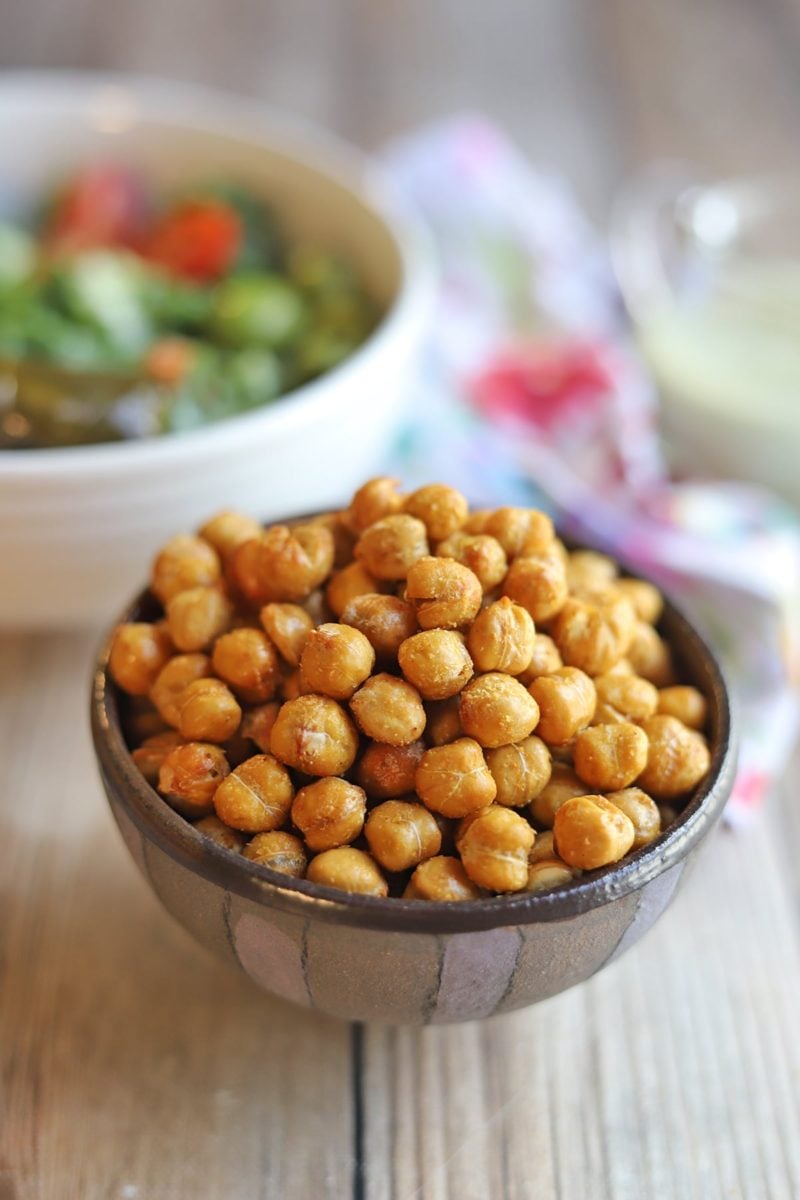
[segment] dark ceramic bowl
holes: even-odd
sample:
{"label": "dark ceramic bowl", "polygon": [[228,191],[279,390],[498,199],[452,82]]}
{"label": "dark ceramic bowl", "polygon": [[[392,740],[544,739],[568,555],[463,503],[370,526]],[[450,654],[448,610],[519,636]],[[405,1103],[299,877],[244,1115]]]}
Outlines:
{"label": "dark ceramic bowl", "polygon": [[[735,763],[726,686],[712,652],[684,617],[667,602],[660,627],[678,655],[686,674],[708,697],[712,763],[708,776],[690,797],[679,817],[655,842],[630,855],[621,865],[599,869],[548,893],[524,893],[450,905],[351,895],[277,874],[209,841],[173,810],[142,777],[127,749],[120,718],[119,693],[107,674],[108,643],[101,652],[94,675],[92,725],[96,754],[112,812],[132,857],[165,907],[202,945],[241,969],[263,989],[306,1007],[351,1020],[390,1023],[448,1023],[485,1017],[530,1005],[585,980],[634,944],[664,911],[675,894],[686,867],[717,820],[731,790]],[[151,596],[144,592],[121,619],[151,619],[156,612]]]}

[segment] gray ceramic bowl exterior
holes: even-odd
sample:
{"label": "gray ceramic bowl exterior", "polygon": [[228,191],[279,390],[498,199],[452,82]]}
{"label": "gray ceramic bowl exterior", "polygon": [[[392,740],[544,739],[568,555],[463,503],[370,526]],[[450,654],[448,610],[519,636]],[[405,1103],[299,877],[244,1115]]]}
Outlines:
{"label": "gray ceramic bowl exterior", "polygon": [[[402,1024],[448,1023],[485,1017],[533,1004],[587,979],[634,944],[667,908],[705,835],[717,820],[733,785],[734,763],[726,688],[711,652],[689,623],[669,604],[660,627],[678,651],[689,677],[709,696],[712,768],[677,820],[656,842],[630,856],[622,865],[588,873],[578,881],[548,893],[526,894],[449,905],[348,895],[304,881],[290,880],[215,845],[174,812],[142,778],[126,747],[119,719],[116,689],[106,674],[107,646],[99,658],[94,679],[92,725],[99,766],[112,811],[130,853],[163,905],[200,943],[247,974],[260,988],[298,1004],[349,1020]],[[148,602],[142,598],[123,619],[132,619]]]}

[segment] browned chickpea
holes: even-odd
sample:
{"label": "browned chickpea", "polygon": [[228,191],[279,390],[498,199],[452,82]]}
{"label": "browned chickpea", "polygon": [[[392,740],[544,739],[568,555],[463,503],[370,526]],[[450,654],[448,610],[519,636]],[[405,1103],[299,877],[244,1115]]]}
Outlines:
{"label": "browned chickpea", "polygon": [[244,712],[239,732],[240,736],[256,745],[259,751],[266,753],[270,751],[270,741],[271,731],[277,718],[281,706],[279,701],[275,700],[263,705],[257,706]]}
{"label": "browned chickpea", "polygon": [[506,596],[486,607],[475,619],[467,635],[467,646],[476,667],[482,671],[499,671],[511,675],[518,675],[528,667],[533,653],[535,638],[535,626],[527,610],[515,603]]}
{"label": "browned chickpea", "polygon": [[662,831],[667,830],[678,817],[678,811],[673,805],[662,803],[657,805],[659,813],[661,828]]}
{"label": "browned chickpea", "polygon": [[553,674],[562,668],[564,664],[557,647],[552,638],[548,635],[536,632],[534,639],[534,643],[531,660],[527,668],[518,675],[520,681],[528,685],[538,676]]}
{"label": "browned chickpea", "polygon": [[321,624],[332,619],[334,614],[329,608],[325,599],[324,590],[320,588],[315,590],[302,602],[302,606],[311,618],[314,626]]}
{"label": "browned chickpea", "polygon": [[293,822],[303,835],[309,848],[314,851],[322,851],[350,843],[361,833],[364,823],[366,808],[366,798],[363,789],[337,776],[322,779],[301,789],[295,797],[291,812]]}
{"label": "browned chickpea", "polygon": [[597,706],[593,720],[594,724],[644,720],[655,712],[658,702],[658,692],[652,684],[638,676],[631,674],[606,673],[596,677],[594,681],[597,694]]}
{"label": "browned chickpea", "polygon": [[221,576],[221,564],[216,550],[206,541],[190,535],[178,535],[170,540],[162,549],[154,562],[150,588],[163,605],[182,591],[198,586],[215,584]]}
{"label": "browned chickpea", "polygon": [[558,858],[543,858],[529,866],[528,879],[525,890],[531,892],[544,891],[570,883],[575,873],[568,865]]}
{"label": "browned chickpea", "polygon": [[528,856],[529,865],[548,860],[558,859],[557,851],[555,847],[554,836],[552,829],[547,829],[541,832],[537,832],[536,838]]}
{"label": "browned chickpea", "polygon": [[427,722],[426,727],[426,738],[431,746],[439,746],[451,742],[464,735],[460,719],[458,697],[455,696],[443,701],[426,703]]}
{"label": "browned chickpea", "polygon": [[425,729],[426,715],[419,693],[414,687],[403,679],[385,673],[381,673],[369,678],[351,699],[350,708],[360,729],[371,739],[396,746],[407,745],[419,739]]}
{"label": "browned chickpea", "polygon": [[370,797],[376,799],[393,799],[414,791],[416,770],[426,747],[422,741],[416,741],[403,746],[396,746],[375,742],[369,744],[357,764],[356,775],[358,782]]}
{"label": "browned chickpea", "polygon": [[505,577],[508,567],[505,551],[496,538],[486,535],[473,535],[460,531],[437,543],[435,554],[440,557],[451,558],[470,569],[478,579],[484,592],[491,591],[499,585]]}
{"label": "browned chickpea", "polygon": [[378,593],[381,589],[381,585],[365,568],[360,562],[351,562],[333,575],[325,591],[327,603],[336,616],[341,617],[352,601],[361,596]]}
{"label": "browned chickpea", "polygon": [[407,497],[404,506],[406,512],[422,521],[426,527],[428,536],[432,542],[441,541],[460,530],[468,515],[469,509],[467,499],[455,489],[443,484],[431,484],[418,489]]}
{"label": "browned chickpea", "polygon": [[570,592],[585,587],[605,587],[616,582],[618,571],[617,565],[609,556],[593,550],[577,550],[568,554],[567,567],[567,576]]}
{"label": "browned chickpea", "polygon": [[367,528],[383,518],[400,512],[403,506],[403,499],[398,490],[399,480],[388,477],[377,477],[368,481],[356,491],[349,507],[343,515],[346,523],[354,533],[360,534]]}
{"label": "browned chickpea", "polygon": [[299,524],[294,526],[274,525],[258,537],[241,544],[235,551],[232,559],[234,578],[245,597],[253,604],[303,600],[322,584],[332,569],[334,554],[334,542],[330,530],[321,525]]}
{"label": "browned chickpea", "polygon": [[646,581],[634,578],[618,578],[615,583],[616,588],[630,601],[638,618],[651,625],[655,624],[660,617],[663,609],[663,599],[658,589],[652,584]]}
{"label": "browned chickpea", "polygon": [[258,537],[262,531],[260,524],[253,518],[235,511],[222,511],[211,518],[199,529],[199,536],[213,547],[222,561],[229,559],[234,550],[245,541]]}
{"label": "browned chickpea", "polygon": [[648,738],[640,727],[630,722],[622,722],[617,724],[596,725],[581,732],[576,736],[573,753],[576,774],[594,791],[609,791],[627,788],[640,774],[647,762],[648,752]]}
{"label": "browned chickpea", "polygon": [[310,519],[307,524],[320,525],[328,529],[332,536],[334,545],[334,559],[333,566],[337,569],[341,568],[352,560],[355,543],[357,539],[354,531],[350,529],[346,519],[346,512],[326,512]]}
{"label": "browned chickpea", "polygon": [[140,745],[145,739],[167,731],[167,724],[149,699],[144,697],[130,697],[128,703],[125,723],[129,744]]}
{"label": "browned chickpea", "polygon": [[225,755],[219,746],[196,742],[188,742],[178,746],[169,753],[161,764],[158,779],[158,790],[173,808],[191,819],[209,815],[213,810],[213,801],[216,790],[229,772],[229,765]]}
{"label": "browned chickpea", "polygon": [[418,864],[403,894],[403,898],[439,902],[460,902],[480,898],[481,892],[470,880],[458,858],[447,856],[436,856]]}
{"label": "browned chickpea", "polygon": [[633,609],[626,600],[601,605],[569,597],[555,619],[553,626],[553,636],[565,663],[577,667],[590,675],[599,675],[608,671],[627,650],[634,625]]}
{"label": "browned chickpea", "polygon": [[166,630],[159,625],[137,622],[119,625],[114,635],[109,656],[109,669],[112,677],[119,687],[129,694],[139,696],[148,694],[157,677],[169,659],[172,649],[170,639]]}
{"label": "browned chickpea", "polygon": [[416,791],[426,806],[432,811],[446,817],[461,818],[471,812],[491,804],[496,795],[496,784],[487,766],[479,743],[469,738],[465,737],[446,745],[429,749],[423,755],[416,773],[415,785]]}
{"label": "browned chickpea", "polygon": [[485,757],[497,788],[496,803],[509,807],[521,807],[531,802],[549,782],[551,774],[551,758],[549,750],[541,739],[532,735],[519,742],[488,750]]}
{"label": "browned chickpea", "polygon": [[531,733],[540,718],[538,704],[522,684],[511,676],[500,672],[491,672],[475,678],[461,691],[459,703],[460,720],[465,733],[485,747],[497,747],[520,741]]}
{"label": "browned chickpea", "polygon": [[291,778],[285,767],[270,754],[254,755],[235,768],[219,786],[214,796],[214,808],[219,819],[232,828],[251,833],[279,829],[288,819],[294,794]]}
{"label": "browned chickpea", "polygon": [[536,623],[547,621],[558,613],[567,599],[567,586],[565,569],[561,560],[555,556],[539,555],[518,558],[512,562],[503,585],[503,593],[527,610]]}
{"label": "browned chickpea", "polygon": [[560,857],[570,866],[583,870],[592,870],[620,860],[632,847],[635,835],[633,824],[626,814],[609,800],[599,795],[585,795],[567,800],[556,812],[554,828],[555,840]]}
{"label": "browned chickpea", "polygon": [[661,689],[658,694],[657,707],[658,714],[674,716],[688,727],[698,730],[703,728],[707,719],[707,701],[701,692],[694,687],[686,685],[677,685]]}
{"label": "browned chickpea", "polygon": [[293,700],[307,693],[299,668],[290,672],[284,676],[280,685],[279,692],[281,698],[285,701]]}
{"label": "browned chickpea", "polygon": [[306,774],[316,776],[342,775],[353,765],[358,749],[358,736],[352,721],[344,709],[333,699],[316,695],[304,695],[283,704],[272,730],[270,741],[271,751],[280,761]]}
{"label": "browned chickpea", "polygon": [[649,795],[637,787],[630,787],[626,789],[608,792],[607,798],[625,813],[632,822],[634,829],[633,849],[637,849],[655,839],[661,833],[661,819],[658,807]]}
{"label": "browned chickpea", "polygon": [[551,769],[551,779],[530,804],[530,813],[536,823],[547,828],[553,828],[556,813],[563,803],[574,797],[586,794],[586,786],[577,776],[568,764],[553,762]]}
{"label": "browned chickpea", "polygon": [[150,690],[150,698],[165,722],[174,728],[178,728],[180,721],[180,699],[188,684],[211,675],[211,660],[204,654],[197,654],[178,655],[169,660],[159,673]]}
{"label": "browned chickpea", "polygon": [[365,894],[385,897],[388,893],[388,885],[374,859],[367,853],[350,846],[345,846],[324,851],[311,860],[307,872],[307,879],[317,884],[351,893]]}
{"label": "browned chickpea", "polygon": [[354,552],[356,559],[362,563],[370,574],[379,579],[391,581],[405,579],[409,569],[417,560],[429,553],[427,536],[424,524],[415,517],[401,513],[382,518],[364,530],[356,544]]}
{"label": "browned chickpea", "polygon": [[288,603],[272,603],[263,607],[259,614],[259,620],[270,640],[277,649],[283,660],[291,666],[298,666],[305,641],[314,624],[312,617],[299,605]]}
{"label": "browned chickpea", "polygon": [[183,739],[177,731],[173,729],[157,733],[146,738],[142,742],[130,755],[146,780],[152,784],[156,784],[161,766],[168,754],[178,746],[183,744]]}
{"label": "browned chickpea", "polygon": [[419,625],[422,629],[445,628],[453,629],[471,622],[480,609],[483,593],[480,582],[471,570],[452,559],[423,556],[409,568],[405,595],[414,607]]}
{"label": "browned chickpea", "polygon": [[540,717],[537,729],[538,735],[551,746],[566,745],[579,730],[587,726],[593,717],[596,705],[596,692],[593,681],[583,672],[573,667],[563,667],[552,674],[535,679],[529,686],[530,693],[540,708]]}
{"label": "browned chickpea", "polygon": [[276,693],[280,679],[280,666],[277,652],[268,637],[261,630],[243,627],[223,635],[216,641],[212,656],[212,663],[215,671],[233,690],[247,704],[262,704],[271,699]]}
{"label": "browned chickpea", "polygon": [[364,831],[371,853],[381,866],[391,872],[403,871],[439,853],[442,839],[440,830],[434,817],[422,804],[396,800],[388,800],[371,810],[367,817]]}
{"label": "browned chickpea", "polygon": [[219,587],[200,586],[182,591],[171,598],[166,605],[167,626],[171,640],[178,649],[184,652],[194,652],[206,650],[213,641],[230,627],[234,613],[233,606]]}
{"label": "browned chickpea", "polygon": [[377,661],[382,665],[391,665],[396,661],[400,645],[417,631],[417,620],[411,604],[397,596],[373,594],[366,594],[351,601],[341,613],[342,623],[356,628],[367,637],[375,652]]}
{"label": "browned chickpea", "polygon": [[307,866],[307,858],[302,841],[297,837],[289,833],[280,831],[269,831],[256,834],[243,849],[244,857],[273,871],[296,878],[304,878]]}
{"label": "browned chickpea", "polygon": [[639,620],[635,627],[634,638],[626,653],[635,673],[650,681],[659,689],[675,684],[675,675],[671,652],[669,647],[653,627]]}
{"label": "browned chickpea", "polygon": [[227,826],[214,815],[209,815],[194,823],[194,828],[199,832],[220,846],[235,853],[240,853],[245,847],[246,839],[242,833]]}
{"label": "browned chickpea", "polygon": [[473,675],[473,665],[463,637],[456,632],[443,630],[430,630],[413,635],[402,643],[398,652],[398,661],[403,674],[418,690],[425,700],[444,700],[459,693]]}
{"label": "browned chickpea", "polygon": [[375,662],[375,653],[369,641],[359,630],[343,624],[325,623],[310,632],[304,646],[300,663],[301,677],[306,690],[341,700],[350,698],[361,684],[369,677]]}
{"label": "browned chickpea", "polygon": [[463,866],[471,880],[479,886],[495,892],[513,892],[526,887],[529,872],[528,855],[534,843],[535,833],[523,817],[507,808],[491,806],[478,813],[464,833],[460,843],[460,852]]}
{"label": "browned chickpea", "polygon": [[487,519],[482,532],[495,537],[501,544],[509,559],[522,555],[536,555],[547,554],[554,540],[554,531],[551,519],[544,513],[538,510],[505,506],[493,511]]}
{"label": "browned chickpea", "polygon": [[647,764],[637,780],[641,788],[657,800],[671,800],[692,790],[706,774],[710,766],[710,755],[706,741],[700,733],[686,727],[679,719],[669,715],[655,715],[642,723],[642,728],[650,741]]}
{"label": "browned chickpea", "polygon": [[180,695],[178,702],[181,735],[188,740],[218,743],[227,742],[236,732],[242,719],[242,710],[230,689],[220,680],[202,678],[189,684]]}

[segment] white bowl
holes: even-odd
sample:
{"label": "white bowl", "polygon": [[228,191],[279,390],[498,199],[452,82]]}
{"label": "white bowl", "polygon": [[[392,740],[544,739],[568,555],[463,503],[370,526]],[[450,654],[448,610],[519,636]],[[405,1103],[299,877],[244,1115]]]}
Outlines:
{"label": "white bowl", "polygon": [[149,558],[164,539],[223,507],[236,507],[267,519],[289,512],[319,510],[337,503],[375,469],[402,413],[424,341],[433,293],[432,260],[425,235],[369,161],[334,137],[250,101],[202,89],[120,76],[27,72],[0,78],[0,142],[4,150],[0,188],[3,207],[25,209],[57,178],[83,161],[112,160],[130,164],[161,189],[198,179],[229,176],[262,192],[274,205],[289,238],[301,236],[338,250],[353,264],[387,313],[376,330],[342,365],[265,408],[190,432],[138,441],[62,449],[0,451],[0,627],[63,627],[107,621],[141,582]]}

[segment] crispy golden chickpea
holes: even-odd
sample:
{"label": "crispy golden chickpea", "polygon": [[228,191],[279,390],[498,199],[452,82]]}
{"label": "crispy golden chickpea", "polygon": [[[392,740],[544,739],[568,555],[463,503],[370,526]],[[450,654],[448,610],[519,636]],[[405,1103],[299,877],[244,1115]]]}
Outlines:
{"label": "crispy golden chickpea", "polygon": [[418,489],[405,498],[404,511],[422,521],[426,527],[428,538],[433,542],[441,541],[460,530],[468,515],[469,510],[466,498],[455,489],[443,484],[431,484]]}
{"label": "crispy golden chickpea", "polygon": [[323,589],[319,588],[312,592],[306,599],[302,601],[302,606],[311,618],[314,626],[321,624],[332,619],[333,615],[332,611],[328,607]]}
{"label": "crispy golden chickpea", "polygon": [[645,622],[640,621],[636,624],[632,643],[625,652],[635,673],[650,681],[658,688],[665,688],[675,683],[675,675],[671,652],[669,647],[654,628]]}
{"label": "crispy golden chickpea", "polygon": [[299,668],[283,676],[279,691],[281,698],[285,701],[293,700],[308,693],[307,692]]}
{"label": "crispy golden chickpea", "polygon": [[564,662],[594,676],[607,672],[627,650],[634,625],[633,611],[628,602],[623,600],[612,606],[600,605],[569,597],[555,619],[553,625],[553,636]]}
{"label": "crispy golden chickpea", "polygon": [[211,660],[203,653],[194,654],[178,655],[169,660],[158,674],[150,690],[150,698],[163,719],[169,725],[177,729],[180,723],[180,699],[188,684],[207,677],[211,674]]}
{"label": "crispy golden chickpea", "polygon": [[279,829],[287,820],[291,809],[294,790],[288,770],[270,754],[254,755],[234,769],[221,783],[214,796],[214,806],[217,817],[230,827],[250,833]]}
{"label": "crispy golden chickpea", "polygon": [[242,833],[227,826],[214,815],[209,815],[195,822],[194,826],[196,830],[225,849],[238,853],[245,849],[246,839]]}
{"label": "crispy golden chickpea", "polygon": [[539,677],[530,684],[528,690],[539,706],[540,714],[537,733],[548,745],[557,746],[570,742],[577,732],[588,725],[594,714],[596,703],[596,692],[594,684],[588,675],[576,668],[570,666],[561,668],[550,675]]}
{"label": "crispy golden chickpea", "polygon": [[693,789],[707,773],[710,766],[710,755],[706,741],[700,733],[687,727],[676,717],[669,715],[655,715],[642,723],[642,727],[649,740],[649,752],[646,766],[638,778],[639,786],[656,800],[669,800],[679,797]]}
{"label": "crispy golden chickpea", "polygon": [[556,812],[554,828],[555,841],[559,855],[569,866],[583,870],[591,870],[619,861],[632,847],[635,835],[633,823],[626,814],[609,800],[599,795],[585,795],[567,800]]}
{"label": "crispy golden chickpea", "polygon": [[528,611],[505,596],[484,609],[474,620],[467,635],[467,647],[475,665],[481,671],[498,671],[515,676],[526,670],[533,654],[536,627]]}
{"label": "crispy golden chickpea", "polygon": [[207,521],[199,530],[199,536],[211,545],[223,562],[229,559],[235,549],[244,542],[260,535],[263,527],[254,518],[235,511],[222,511]]}
{"label": "crispy golden chickpea", "polygon": [[656,710],[658,702],[658,693],[653,685],[641,677],[631,674],[606,673],[596,677],[594,681],[597,694],[597,706],[593,720],[594,724],[628,721],[638,722],[652,715]]}
{"label": "crispy golden chickpea", "polygon": [[324,512],[306,522],[313,525],[320,525],[328,529],[332,536],[334,545],[334,558],[333,565],[337,570],[352,561],[354,544],[357,539],[356,534],[352,531],[347,523],[346,512]]}
{"label": "crispy golden chickpea", "polygon": [[218,587],[200,586],[177,593],[166,605],[167,626],[170,638],[178,650],[189,653],[206,650],[214,640],[230,627],[234,613],[232,604]]}
{"label": "crispy golden chickpea", "polygon": [[197,586],[211,586],[219,580],[221,573],[220,559],[215,549],[206,541],[191,535],[178,535],[170,540],[161,550],[154,563],[151,578],[151,589],[164,606],[171,599],[181,592]]}
{"label": "crispy golden chickpea", "polygon": [[477,509],[470,512],[463,526],[463,531],[473,535],[482,535],[485,531],[486,525],[495,510],[486,508],[488,509]]}
{"label": "crispy golden chickpea", "polygon": [[492,805],[476,816],[464,833],[460,845],[462,863],[467,874],[476,885],[498,892],[513,892],[526,887],[529,872],[528,855],[534,843],[535,833],[525,819],[510,809]]}
{"label": "crispy golden chickpea", "polygon": [[549,635],[536,632],[531,659],[528,666],[518,676],[520,681],[528,685],[538,676],[553,674],[564,666],[557,646]]}
{"label": "crispy golden chickpea", "polygon": [[556,813],[563,803],[572,798],[586,794],[586,786],[567,763],[552,762],[550,781],[531,802],[530,809],[531,816],[537,824],[549,829],[553,827]]}
{"label": "crispy golden chickpea", "polygon": [[399,480],[388,477],[377,477],[368,481],[356,491],[348,508],[343,516],[348,527],[356,534],[360,534],[367,528],[383,518],[399,513],[403,506],[403,499],[398,490]]}
{"label": "crispy golden chickpea", "polygon": [[573,751],[575,772],[588,786],[587,790],[600,791],[620,790],[628,787],[640,774],[647,762],[648,752],[648,738],[640,727],[630,722],[622,722],[617,724],[596,725],[577,734]]}
{"label": "crispy golden chickpea", "polygon": [[307,879],[317,884],[348,892],[385,897],[388,893],[388,885],[375,861],[368,853],[350,846],[344,846],[324,851],[311,860],[306,875]]}
{"label": "crispy golden chickpea", "polygon": [[407,514],[401,513],[385,517],[372,524],[361,534],[354,551],[356,559],[363,564],[367,571],[377,579],[391,581],[405,579],[409,569],[417,560],[429,553],[426,529],[421,521]]}
{"label": "crispy golden chickpea", "polygon": [[458,858],[441,855],[428,859],[417,866],[403,894],[403,899],[414,899],[441,902],[461,902],[480,898],[481,892],[469,878]]}
{"label": "crispy golden chickpea", "polygon": [[497,789],[478,741],[465,737],[446,745],[428,749],[423,755],[416,773],[415,790],[426,806],[433,812],[449,818],[459,818],[488,805],[495,799]]}
{"label": "crispy golden chickpea", "polygon": [[638,619],[652,625],[656,623],[660,617],[663,610],[663,599],[659,590],[652,584],[641,579],[623,577],[616,580],[615,586],[631,603]]}
{"label": "crispy golden chickpea", "polygon": [[255,538],[238,546],[232,560],[234,578],[245,597],[253,604],[304,600],[325,581],[333,567],[334,543],[330,530],[319,524],[299,524],[294,526],[274,525]]}
{"label": "crispy golden chickpea", "polygon": [[178,731],[173,729],[157,733],[146,738],[142,742],[130,755],[146,780],[152,784],[156,784],[158,779],[161,766],[168,754],[178,746],[183,744],[183,740]]}
{"label": "crispy golden chickpea", "polygon": [[538,510],[506,506],[494,510],[488,517],[482,532],[494,537],[499,541],[509,559],[523,555],[535,555],[546,554],[552,545],[554,534],[553,524],[548,515]]}
{"label": "crispy golden chickpea", "polygon": [[234,695],[222,680],[202,678],[189,684],[178,698],[178,706],[180,722],[179,727],[182,736],[186,739],[192,741],[220,743],[228,741],[238,730],[242,716],[242,710]]}
{"label": "crispy golden chickpea", "polygon": [[426,748],[422,741],[415,741],[406,745],[396,746],[373,741],[367,746],[356,767],[356,780],[372,799],[394,799],[414,791],[416,770]]}
{"label": "crispy golden chickpea", "polygon": [[555,616],[561,609],[567,599],[566,572],[562,561],[557,557],[549,555],[519,557],[512,562],[503,585],[503,593],[527,610],[535,622],[544,622]]}
{"label": "crispy golden chickpea", "polygon": [[368,814],[364,828],[364,833],[372,855],[383,868],[391,872],[399,872],[415,866],[424,860],[438,854],[441,848],[442,835],[434,817],[422,804],[398,800],[388,800],[373,809]]}
{"label": "crispy golden chickpea", "polygon": [[275,830],[256,834],[243,849],[243,856],[250,860],[276,872],[296,878],[304,878],[307,866],[307,857],[302,841],[297,837],[289,833]]}
{"label": "crispy golden chickpea", "polygon": [[160,672],[170,658],[172,647],[169,635],[163,626],[140,622],[119,625],[114,635],[109,656],[109,670],[116,684],[130,695],[140,696],[148,694]]}
{"label": "crispy golden chickpea", "polygon": [[273,727],[270,740],[271,752],[283,763],[306,774],[316,776],[343,775],[354,763],[358,748],[358,735],[352,721],[340,704],[330,698],[316,695],[303,695],[284,703]]}
{"label": "crispy golden chickpea", "polygon": [[498,672],[490,672],[473,679],[461,692],[459,702],[460,721],[466,734],[488,748],[503,746],[520,741],[528,736],[536,726],[539,719],[539,706],[524,685],[509,675]]}
{"label": "crispy golden chickpea", "polygon": [[148,697],[129,697],[125,725],[130,744],[140,745],[145,739],[166,731],[168,726]]}
{"label": "crispy golden chickpea", "polygon": [[375,663],[375,653],[368,639],[358,630],[347,625],[334,623],[325,623],[310,632],[304,646],[300,663],[301,676],[306,691],[326,695],[339,700],[349,699],[370,674]]}
{"label": "crispy golden chickpea", "polygon": [[404,641],[399,648],[398,661],[404,677],[417,688],[425,700],[444,700],[460,692],[473,675],[473,665],[463,637],[454,631],[440,630],[431,630],[416,634]]}
{"label": "crispy golden chickpea", "polygon": [[453,559],[423,556],[409,568],[405,592],[406,598],[413,605],[420,628],[424,630],[439,628],[455,629],[472,621],[480,609],[483,593],[480,582],[471,570]]}
{"label": "crispy golden chickpea", "polygon": [[529,866],[528,879],[525,890],[531,892],[545,891],[571,882],[574,872],[567,864],[557,858],[543,858]]}
{"label": "crispy golden chickpea", "polygon": [[591,550],[577,550],[568,554],[567,565],[567,578],[571,593],[580,588],[587,587],[591,588],[607,586],[616,582],[618,571],[617,564],[607,555]]}
{"label": "crispy golden chickpea", "polygon": [[350,707],[358,726],[366,736],[376,741],[395,746],[407,745],[419,739],[425,729],[426,715],[418,690],[405,680],[385,673],[380,673],[368,679],[352,698]]}
{"label": "crispy golden chickpea", "polygon": [[411,604],[397,596],[374,594],[366,594],[353,599],[340,614],[342,623],[353,627],[365,635],[374,649],[377,661],[383,666],[391,665],[396,662],[399,649],[404,641],[415,634],[418,628],[417,619]]}
{"label": "crispy golden chickpea", "polygon": [[228,774],[230,769],[225,754],[219,746],[196,742],[189,742],[180,745],[167,754],[160,767],[158,778],[158,790],[171,806],[190,819],[201,817],[212,813],[214,796],[218,787]]}
{"label": "crispy golden chickpea", "polygon": [[541,832],[537,832],[536,838],[528,856],[528,860],[530,865],[547,860],[559,859],[555,848],[554,835],[552,829],[547,829]]}
{"label": "crispy golden chickpea", "polygon": [[364,823],[366,808],[366,797],[363,789],[339,777],[331,777],[321,779],[301,789],[294,798],[291,813],[293,823],[300,831],[311,851],[322,851],[350,843],[361,834]]}
{"label": "crispy golden chickpea", "polygon": [[506,554],[497,539],[487,535],[474,535],[459,531],[438,543],[435,553],[439,557],[451,558],[470,569],[478,579],[484,592],[488,592],[499,586],[507,572],[508,566]]}
{"label": "crispy golden chickpea", "polygon": [[661,689],[658,693],[657,708],[658,714],[674,716],[689,728],[701,730],[706,723],[708,706],[705,697],[697,688],[687,685],[676,685]]}
{"label": "crispy golden chickpea", "polygon": [[314,626],[313,618],[301,606],[290,603],[272,603],[263,607],[259,614],[259,620],[268,637],[284,661],[294,667],[299,665],[301,653],[307,637]]}
{"label": "crispy golden chickpea", "polygon": [[251,708],[244,712],[239,731],[240,736],[252,743],[263,753],[270,753],[270,742],[271,732],[278,715],[281,706],[280,701],[274,700],[265,704]]}
{"label": "crispy golden chickpea", "polygon": [[230,687],[240,699],[249,704],[262,704],[271,699],[276,693],[280,679],[280,666],[277,652],[266,634],[258,629],[243,627],[222,635],[215,643],[212,655],[212,664],[216,672]]}
{"label": "crispy golden chickpea", "polygon": [[458,696],[453,696],[447,700],[430,702],[426,704],[427,721],[426,726],[426,738],[431,746],[445,745],[464,735],[460,719]]}
{"label": "crispy golden chickpea", "polygon": [[485,757],[497,788],[496,802],[504,806],[518,808],[530,803],[549,782],[551,774],[551,757],[548,748],[538,737],[532,735],[519,742],[488,750]]}
{"label": "crispy golden chickpea", "polygon": [[328,605],[337,617],[341,617],[352,601],[361,596],[378,593],[382,586],[365,568],[360,562],[351,562],[335,573],[326,587],[325,594]]}
{"label": "crispy golden chickpea", "polygon": [[647,844],[661,833],[661,819],[658,807],[649,795],[639,788],[630,787],[625,789],[608,792],[606,797],[625,813],[632,822],[634,829],[633,850]]}

